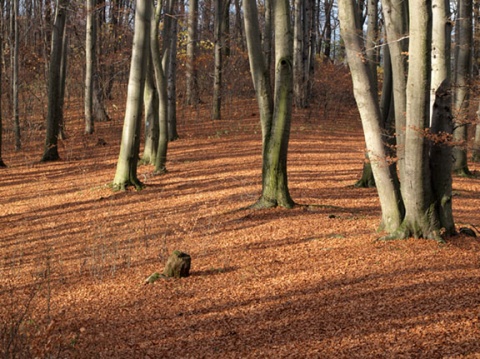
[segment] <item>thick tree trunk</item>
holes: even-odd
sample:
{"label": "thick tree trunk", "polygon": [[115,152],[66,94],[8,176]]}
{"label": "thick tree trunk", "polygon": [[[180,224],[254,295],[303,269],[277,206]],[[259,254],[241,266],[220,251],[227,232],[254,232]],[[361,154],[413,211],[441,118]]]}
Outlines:
{"label": "thick tree trunk", "polygon": [[58,3],[52,37],[52,45],[49,70],[48,95],[48,110],[46,122],[46,136],[45,147],[42,161],[53,161],[59,159],[58,146],[59,125],[62,114],[62,102],[60,98],[61,90],[60,84],[62,67],[62,59],[63,41],[66,19],[66,7],[69,0],[62,0]]}
{"label": "thick tree trunk", "polygon": [[405,204],[406,213],[402,227],[396,235],[401,238],[407,237],[441,239],[438,219],[434,205],[434,199],[431,186],[431,176],[428,158],[429,147],[423,131],[429,126],[429,88],[431,40],[430,36],[431,16],[431,2],[422,0],[409,0],[409,9],[416,9],[410,13],[410,31],[409,64],[407,88],[407,109],[406,113],[407,121],[405,133],[405,175],[402,179],[402,193]]}
{"label": "thick tree trunk", "polygon": [[372,91],[372,77],[369,73],[371,68],[362,59],[365,54],[361,52],[364,47],[361,38],[361,34],[358,33],[355,19],[356,15],[354,3],[350,0],[339,0],[339,12],[342,36],[345,43],[347,58],[351,72],[355,97],[360,114],[364,131],[367,150],[377,186],[382,212],[382,219],[381,228],[391,234],[398,229],[402,219],[398,204],[400,200],[389,170],[385,146],[382,140],[381,115],[376,92]]}
{"label": "thick tree trunk", "polygon": [[287,154],[291,119],[293,80],[293,36],[290,21],[289,0],[277,0],[272,6],[274,25],[276,71],[275,84],[275,92],[273,100],[265,57],[261,51],[262,47],[259,37],[258,11],[255,0],[246,0],[244,4],[245,24],[251,71],[259,105],[262,128],[263,143],[262,193],[260,198],[251,208],[263,208],[279,206],[290,208],[295,205],[289,194],[287,176]]}
{"label": "thick tree trunk", "polygon": [[124,123],[120,150],[115,177],[112,185],[114,189],[124,189],[129,186],[133,186],[141,189],[142,185],[137,176],[137,166],[139,153],[141,120],[144,88],[148,55],[149,33],[151,17],[151,3],[144,1],[136,1],[135,24],[132,57],[131,63]]}
{"label": "thick tree trunk", "polygon": [[455,52],[455,72],[454,76],[455,84],[454,106],[455,126],[453,134],[454,142],[461,143],[453,148],[453,153],[454,161],[453,170],[456,174],[469,176],[471,174],[468,168],[467,153],[467,135],[468,125],[467,114],[469,103],[469,91],[471,67],[472,27],[472,0],[458,0],[458,12],[455,30],[457,38]]}

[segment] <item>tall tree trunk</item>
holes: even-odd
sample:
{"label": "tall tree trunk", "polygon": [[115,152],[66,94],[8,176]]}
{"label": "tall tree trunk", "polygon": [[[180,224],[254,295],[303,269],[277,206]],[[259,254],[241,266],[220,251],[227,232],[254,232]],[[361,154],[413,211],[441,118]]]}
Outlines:
{"label": "tall tree trunk", "polygon": [[427,0],[409,0],[409,6],[411,10],[409,19],[410,23],[409,64],[407,87],[407,102],[405,140],[405,176],[402,180],[402,193],[405,204],[406,213],[402,227],[399,231],[398,237],[407,237],[440,239],[440,233],[438,225],[438,218],[434,206],[434,199],[431,186],[431,176],[428,158],[429,147],[423,131],[428,128],[429,120],[429,91],[431,39],[430,35],[431,17],[431,3]]}
{"label": "tall tree trunk", "polygon": [[393,95],[396,141],[396,155],[399,173],[400,178],[405,178],[404,170],[405,146],[406,106],[406,102],[407,64],[405,55],[408,49],[408,40],[405,34],[407,33],[408,3],[402,0],[382,0],[383,15],[385,24],[386,40],[388,44],[392,67],[393,85]]}
{"label": "tall tree trunk", "polygon": [[169,0],[169,8],[171,9],[167,16],[171,17],[170,33],[167,38],[171,39],[168,42],[169,46],[168,61],[168,72],[165,68],[165,75],[167,79],[168,110],[168,141],[176,141],[179,137],[177,130],[177,121],[176,104],[177,100],[176,93],[176,82],[177,60],[177,45],[178,23],[176,15],[177,0]]}
{"label": "tall tree trunk", "polygon": [[141,0],[136,2],[135,23],[132,57],[131,63],[124,123],[120,151],[114,180],[112,186],[115,189],[124,189],[129,186],[133,186],[136,188],[141,188],[142,184],[137,176],[137,166],[139,153],[141,120],[144,86],[145,82],[147,61],[148,57],[149,33],[151,17],[151,3]]}
{"label": "tall tree trunk", "polygon": [[467,135],[468,125],[467,114],[469,102],[469,95],[471,58],[472,36],[472,0],[458,0],[458,11],[455,29],[457,38],[455,50],[455,72],[454,77],[455,85],[454,102],[455,128],[453,134],[453,138],[456,143],[461,144],[453,147],[453,152],[454,161],[453,170],[456,174],[469,176],[471,174],[468,168],[467,153]]}
{"label": "tall tree trunk", "polygon": [[272,6],[272,2],[275,0],[265,0],[264,5],[264,12],[265,10],[264,16],[265,20],[262,41],[263,50],[265,58],[265,64],[267,71],[270,71],[272,62],[273,47],[272,40],[273,29]]}
{"label": "tall tree trunk", "polygon": [[19,63],[19,28],[18,24],[19,18],[19,0],[13,0],[13,14],[12,19],[13,25],[12,29],[14,38],[13,42],[12,65],[12,90],[13,108],[13,112],[15,140],[15,150],[21,150],[21,135],[19,113],[19,87],[18,83]]}
{"label": "tall tree trunk", "polygon": [[[168,84],[164,73],[169,69],[162,66],[161,55],[158,40],[158,30],[161,13],[161,5],[159,1],[155,10],[155,15],[152,21],[150,31],[151,36],[150,41],[150,45],[152,56],[152,61],[155,77],[155,82],[159,98],[159,105],[158,109],[159,117],[159,137],[155,163],[155,173],[164,173],[167,171],[166,166],[167,154],[169,138],[168,105]],[[172,33],[169,29],[168,37],[164,37],[165,45],[165,49],[169,50],[163,55],[169,57],[172,46],[167,43],[172,42],[176,42],[176,36],[172,35]],[[173,27],[173,22],[168,23]]]}
{"label": "tall tree trunk", "polygon": [[293,78],[293,35],[290,22],[289,0],[278,0],[273,3],[273,22],[275,42],[275,90],[273,98],[266,66],[266,60],[263,54],[259,36],[258,12],[255,0],[245,0],[244,5],[244,12],[245,26],[251,71],[259,105],[263,139],[262,192],[260,199],[251,207],[256,208],[263,208],[281,206],[288,208],[294,207],[294,203],[289,193],[287,175],[287,154],[291,121]]}
{"label": "tall tree trunk", "polygon": [[223,53],[222,48],[222,26],[221,26],[223,19],[223,6],[224,0],[215,0],[215,8],[214,31],[214,64],[213,87],[212,115],[211,116],[213,120],[217,120],[221,119],[222,90],[222,65],[223,61],[222,57]]}
{"label": "tall tree trunk", "polygon": [[199,101],[197,74],[197,65],[196,65],[198,33],[198,8],[199,10],[198,0],[189,0],[188,27],[187,57],[186,66],[186,105],[197,105]]}
{"label": "tall tree trunk", "polygon": [[341,27],[341,33],[344,41],[347,54],[347,58],[351,72],[355,97],[360,114],[364,131],[367,151],[376,183],[382,210],[382,219],[381,228],[391,234],[398,229],[402,219],[401,212],[398,205],[401,200],[390,175],[385,146],[382,140],[381,115],[377,94],[371,89],[376,87],[372,82],[369,65],[362,60],[365,55],[362,50],[364,46],[361,35],[357,30],[355,5],[352,0],[339,0],[339,15]]}
{"label": "tall tree trunk", "polygon": [[87,14],[86,17],[86,42],[85,49],[86,61],[85,84],[85,96],[84,100],[85,114],[85,134],[91,134],[94,132],[94,120],[93,105],[95,64],[96,60],[95,56],[96,52],[96,20],[95,16],[96,0],[87,0],[86,7]]}
{"label": "tall tree trunk", "polygon": [[65,129],[64,106],[65,99],[66,81],[67,75],[68,53],[68,35],[65,30],[62,40],[62,53],[60,65],[59,91],[59,113],[58,134],[58,138],[62,140],[66,138]]}
{"label": "tall tree trunk", "polygon": [[[142,164],[153,164],[155,163],[158,146],[159,134],[159,98],[156,86],[155,85],[155,80],[151,56],[148,62],[147,69],[144,92],[145,141],[143,154],[141,160]],[[152,41],[153,36],[151,31],[150,36],[150,41]],[[151,45],[149,51],[153,51]]]}
{"label": "tall tree trunk", "polygon": [[304,48],[305,44],[304,42],[305,38],[304,34],[305,10],[305,0],[295,0],[294,5],[294,43],[293,74],[294,78],[293,93],[295,106],[298,108],[302,108],[306,107],[305,80],[305,69]]}
{"label": "tall tree trunk", "polygon": [[[3,134],[3,123],[2,100],[3,94],[2,90],[2,86],[0,86],[0,168],[6,167],[6,165],[3,160],[2,156],[3,150],[2,152]],[[0,0],[0,15],[0,29],[0,53],[4,54],[3,53],[3,12],[4,8],[3,4],[3,0]],[[4,62],[0,63],[0,84],[2,83],[3,67],[3,63]]]}
{"label": "tall tree trunk", "polygon": [[61,92],[62,53],[63,47],[63,40],[65,33],[66,15],[68,0],[59,0],[56,12],[52,36],[52,46],[50,58],[48,89],[48,109],[46,123],[46,136],[44,153],[41,161],[53,161],[59,159],[58,148],[59,125],[62,115],[62,102],[60,98]]}

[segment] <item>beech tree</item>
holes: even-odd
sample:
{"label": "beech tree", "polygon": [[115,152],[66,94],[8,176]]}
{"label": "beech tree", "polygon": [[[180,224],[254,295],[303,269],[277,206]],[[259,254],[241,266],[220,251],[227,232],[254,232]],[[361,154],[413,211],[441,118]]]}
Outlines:
{"label": "beech tree", "polygon": [[140,142],[141,116],[148,55],[151,14],[152,10],[152,3],[145,1],[136,1],[134,33],[132,56],[128,86],[126,106],[120,151],[114,179],[112,185],[113,189],[124,189],[129,186],[133,186],[138,189],[143,186],[137,176],[137,170]]}
{"label": "beech tree", "polygon": [[94,80],[94,68],[96,60],[95,56],[96,32],[96,20],[94,14],[95,14],[96,0],[87,0],[86,5],[86,38],[85,51],[86,55],[85,90],[84,107],[85,105],[85,133],[92,134],[94,131],[93,102]]}
{"label": "beech tree", "polygon": [[[409,56],[409,65],[407,74],[405,124],[399,136],[404,136],[404,168],[400,172],[400,182],[396,182],[389,169],[389,159],[386,155],[385,146],[379,124],[381,113],[373,91],[372,79],[368,65],[364,59],[366,55],[361,33],[356,30],[355,17],[355,4],[353,0],[339,0],[339,15],[341,23],[341,31],[351,72],[355,96],[363,125],[366,145],[376,183],[382,210],[382,227],[388,234],[385,239],[405,238],[412,236],[442,240],[441,234],[449,235],[455,232],[451,204],[451,178],[450,173],[445,174],[445,168],[448,164],[448,136],[453,128],[447,80],[436,91],[436,100],[434,108],[433,125],[429,126],[429,91],[430,65],[431,3],[427,0],[408,0],[409,9],[415,9],[409,15],[410,37],[408,52]],[[389,45],[395,39],[389,38]]]}
{"label": "beech tree", "polygon": [[188,25],[188,35],[186,68],[186,105],[194,105],[198,104],[199,100],[197,77],[197,70],[196,66],[198,33],[198,15],[199,5],[198,0],[189,0]]}
{"label": "beech tree", "polygon": [[245,29],[251,72],[259,108],[262,131],[262,193],[259,199],[252,207],[257,208],[263,208],[279,206],[290,208],[295,205],[289,193],[287,177],[287,155],[291,120],[293,81],[293,35],[290,20],[290,8],[288,0],[277,0],[271,3],[275,45],[275,74],[274,89],[271,88],[266,59],[263,53],[258,20],[258,8],[255,0],[244,0],[244,15]]}
{"label": "beech tree", "polygon": [[48,88],[48,110],[46,122],[46,136],[44,153],[41,161],[53,161],[59,159],[58,147],[58,143],[60,123],[63,121],[63,105],[62,90],[64,86],[65,77],[61,75],[64,68],[62,65],[62,58],[65,53],[64,42],[68,0],[59,0],[57,3],[55,18],[52,35],[52,47],[49,67]]}

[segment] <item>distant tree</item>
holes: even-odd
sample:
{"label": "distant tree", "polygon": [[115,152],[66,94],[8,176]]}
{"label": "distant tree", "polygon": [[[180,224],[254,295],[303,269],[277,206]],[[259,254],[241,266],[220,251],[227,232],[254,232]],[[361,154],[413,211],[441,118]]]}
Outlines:
{"label": "distant tree", "polygon": [[[2,90],[2,86],[0,86],[0,168],[6,167],[6,165],[3,160],[2,157],[2,149],[3,133],[2,100],[3,95]],[[4,7],[3,5],[3,1],[0,1],[0,32],[3,31],[3,11]],[[3,53],[3,34],[0,34],[0,53]],[[0,62],[0,84],[2,84],[3,65]]]}
{"label": "distant tree", "polygon": [[214,63],[213,86],[212,118],[212,119],[217,120],[221,119],[222,90],[223,54],[224,56],[223,45],[222,24],[224,20],[224,6],[228,6],[225,2],[229,0],[215,0],[214,36]]}
{"label": "distant tree", "polygon": [[198,0],[189,0],[188,25],[187,59],[186,64],[186,105],[194,105],[198,104],[199,100],[196,61],[198,48],[197,44],[198,40],[198,15],[199,5]]}
{"label": "distant tree", "polygon": [[19,49],[20,45],[19,36],[19,0],[13,0],[13,16],[11,17],[12,25],[13,39],[12,66],[12,86],[13,112],[15,140],[15,148],[17,151],[21,149],[21,135],[19,113],[19,81],[18,77],[19,71]]}
{"label": "distant tree", "polygon": [[59,159],[58,147],[59,127],[62,120],[62,110],[63,100],[61,96],[63,86],[62,81],[62,57],[65,52],[63,51],[67,10],[68,0],[59,0],[57,4],[55,18],[52,35],[52,44],[49,69],[48,88],[48,110],[46,124],[46,136],[44,153],[41,161],[53,161]]}
{"label": "distant tree", "polygon": [[86,60],[85,83],[85,95],[84,99],[85,111],[85,133],[92,134],[94,131],[93,102],[94,80],[94,66],[96,61],[95,57],[96,27],[95,10],[96,4],[96,0],[87,0],[86,5],[86,43],[85,48]]}
{"label": "distant tree", "polygon": [[473,39],[472,20],[473,7],[472,6],[472,0],[458,0],[458,12],[455,27],[456,40],[455,53],[454,80],[454,103],[455,125],[453,136],[454,141],[460,144],[453,147],[453,154],[454,160],[453,171],[457,174],[467,176],[471,174],[468,168],[466,141],[467,143],[468,122],[466,118],[469,105],[472,52],[471,53]]}
{"label": "distant tree", "polygon": [[136,1],[134,34],[132,56],[129,79],[125,115],[119,157],[117,163],[116,173],[112,185],[113,189],[124,189],[129,186],[133,186],[138,189],[143,186],[137,176],[137,170],[140,142],[140,136],[142,107],[148,55],[151,14],[152,6],[148,1]]}
{"label": "distant tree", "polygon": [[262,193],[260,199],[251,207],[256,208],[265,208],[279,206],[290,208],[295,205],[289,193],[287,177],[287,156],[291,119],[293,82],[293,34],[290,21],[290,8],[288,0],[277,0],[272,3],[272,14],[275,43],[275,86],[273,92],[271,87],[265,58],[263,54],[259,27],[257,5],[255,0],[244,0],[244,13],[245,29],[251,72],[259,107],[262,132],[263,153],[262,160]]}

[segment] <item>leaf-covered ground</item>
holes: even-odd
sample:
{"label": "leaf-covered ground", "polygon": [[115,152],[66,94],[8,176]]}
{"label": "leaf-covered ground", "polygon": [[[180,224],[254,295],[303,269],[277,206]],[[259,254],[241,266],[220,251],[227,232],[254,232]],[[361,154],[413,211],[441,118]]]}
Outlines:
{"label": "leaf-covered ground", "polygon": [[[480,358],[480,239],[457,235],[444,245],[427,240],[376,242],[380,213],[375,189],[356,189],[351,186],[360,176],[363,158],[363,141],[358,116],[344,112],[326,119],[308,111],[295,114],[289,156],[289,182],[292,196],[299,205],[292,210],[278,209],[255,211],[244,208],[256,201],[260,191],[260,129],[254,101],[242,105],[240,113],[229,110],[224,121],[212,122],[202,111],[181,110],[179,126],[180,140],[170,144],[168,174],[153,177],[151,166],[139,167],[140,179],[147,185],[143,191],[112,192],[106,185],[113,180],[121,131],[121,112],[114,114],[112,122],[96,124],[97,132],[92,137],[82,135],[81,115],[67,119],[69,138],[61,143],[59,162],[43,164],[37,162],[41,157],[44,129],[35,126],[24,131],[25,150],[14,154],[9,132],[3,156],[9,167],[1,170],[0,194],[0,352],[7,357],[36,358],[439,358]],[[480,228],[480,179],[454,178],[454,208],[457,225]],[[192,255],[191,277],[177,280],[160,280],[151,285],[143,282],[153,272],[161,271],[168,255],[177,248]]]}

